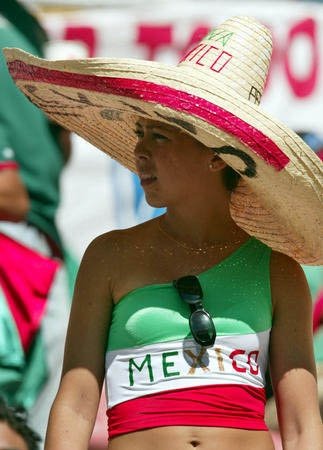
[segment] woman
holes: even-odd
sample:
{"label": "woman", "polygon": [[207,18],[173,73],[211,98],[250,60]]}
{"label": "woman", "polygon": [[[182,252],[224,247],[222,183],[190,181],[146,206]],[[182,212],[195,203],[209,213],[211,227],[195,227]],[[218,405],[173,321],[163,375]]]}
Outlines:
{"label": "woman", "polygon": [[166,215],[126,230],[109,232],[95,239],[85,252],[77,279],[66,345],[64,365],[60,388],[52,408],[45,450],[86,449],[93,427],[104,376],[108,395],[109,450],[163,450],[167,449],[272,450],[273,444],[264,421],[264,380],[267,362],[270,366],[285,450],[322,449],[322,429],[318,409],[311,329],[311,303],[307,285],[299,263],[322,264],[322,241],[319,235],[321,174],[320,162],[294,133],[264,113],[258,106],[268,69],[271,47],[269,31],[252,18],[239,17],[227,20],[207,36],[174,68],[155,63],[129,60],[98,60],[78,62],[46,62],[15,50],[6,52],[9,69],[19,87],[53,118],[81,135],[138,173],[149,205],[167,207]]}

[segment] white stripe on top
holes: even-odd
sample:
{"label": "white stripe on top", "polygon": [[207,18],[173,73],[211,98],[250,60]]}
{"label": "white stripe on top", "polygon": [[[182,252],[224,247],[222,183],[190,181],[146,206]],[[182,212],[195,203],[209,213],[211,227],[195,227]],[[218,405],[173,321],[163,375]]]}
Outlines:
{"label": "white stripe on top", "polygon": [[177,389],[209,385],[232,384],[246,385],[260,388],[264,387],[267,362],[268,348],[270,329],[259,333],[240,335],[221,336],[217,338],[212,348],[202,348],[191,339],[166,342],[126,349],[108,351],[106,357],[106,388],[109,408],[120,403],[146,395]]}

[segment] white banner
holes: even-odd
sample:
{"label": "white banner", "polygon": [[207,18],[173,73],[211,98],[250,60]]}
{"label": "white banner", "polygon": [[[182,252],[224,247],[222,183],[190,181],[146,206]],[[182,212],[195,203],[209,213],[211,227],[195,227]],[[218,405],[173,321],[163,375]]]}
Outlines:
{"label": "white banner", "polygon": [[[323,6],[315,3],[281,2],[247,2],[184,1],[180,2],[164,2],[157,5],[150,1],[150,5],[144,2],[132,7],[108,8],[77,11],[57,14],[45,14],[44,23],[51,37],[57,40],[66,39],[80,41],[83,45],[82,54],[88,56],[128,57],[153,59],[174,65],[190,46],[197,41],[211,28],[232,15],[253,15],[271,28],[274,39],[274,50],[269,80],[262,104],[264,108],[286,122],[295,129],[304,129],[322,132],[323,70]],[[67,56],[73,57],[79,54],[69,54],[67,49]]]}
{"label": "white banner", "polygon": [[[209,30],[232,15],[253,15],[271,28],[273,34],[274,46],[271,69],[262,102],[262,107],[295,130],[322,133],[323,123],[323,5],[316,3],[257,1],[232,2],[183,0],[167,2],[135,2],[133,6],[107,7],[96,9],[82,9],[56,13],[43,13],[43,23],[52,40],[47,53],[49,58],[56,59],[95,56],[144,58],[175,64],[193,43],[199,40]],[[133,193],[133,179],[121,170],[116,179],[107,178],[111,163],[105,160],[106,166],[103,173],[102,159],[99,157],[98,173],[102,173],[102,179],[98,176],[94,179],[82,178],[82,183],[88,183],[93,188],[94,181],[105,183],[105,192],[109,191],[108,197],[98,200],[98,196],[89,198],[88,203],[93,206],[95,221],[94,234],[116,226],[127,226],[146,217],[136,217],[136,210],[126,214],[123,201],[138,205],[138,200]],[[79,236],[75,236],[73,223],[85,213],[80,209],[66,227],[66,217],[72,214],[70,201],[75,201],[73,191],[83,167],[76,167],[72,171],[75,157],[69,170],[69,180],[65,177],[63,188],[65,196],[60,213],[60,222],[64,218],[65,224],[61,226],[68,239],[74,241],[77,253],[82,253],[85,243],[94,235],[89,232],[90,222],[86,222],[82,243]],[[98,153],[91,149],[87,157],[83,148],[82,155],[76,155],[76,159],[85,158],[88,174],[88,160],[94,161]],[[99,220],[98,213],[100,209],[103,220]],[[112,173],[113,177],[119,170],[114,168]],[[119,217],[123,217],[120,223]],[[99,200],[101,205],[96,204]]]}

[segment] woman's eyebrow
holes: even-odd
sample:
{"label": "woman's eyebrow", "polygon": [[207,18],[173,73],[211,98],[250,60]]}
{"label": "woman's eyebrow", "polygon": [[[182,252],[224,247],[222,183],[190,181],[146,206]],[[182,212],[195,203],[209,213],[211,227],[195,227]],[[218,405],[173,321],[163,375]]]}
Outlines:
{"label": "woman's eyebrow", "polygon": [[144,126],[139,122],[135,122],[135,127],[140,128],[145,128],[150,130],[154,128],[159,128],[166,131],[170,132],[174,131],[174,127],[170,126],[169,126],[166,124],[160,123],[156,123],[148,124]]}

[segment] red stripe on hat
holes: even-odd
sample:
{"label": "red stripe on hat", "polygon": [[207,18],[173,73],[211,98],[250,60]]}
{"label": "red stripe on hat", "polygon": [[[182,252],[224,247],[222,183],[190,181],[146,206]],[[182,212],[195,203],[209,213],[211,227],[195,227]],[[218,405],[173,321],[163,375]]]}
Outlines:
{"label": "red stripe on hat", "polygon": [[204,386],[192,388],[186,388],[158,393],[144,396],[131,400],[123,402],[107,410],[109,433],[110,438],[123,434],[146,429],[164,426],[198,426],[225,427],[255,430],[268,430],[264,421],[265,393],[264,389],[243,385],[226,384],[222,385]]}
{"label": "red stripe on hat", "polygon": [[21,80],[48,83],[67,87],[76,88],[137,99],[148,102],[161,104],[166,107],[198,117],[226,132],[236,137],[269,164],[278,170],[282,170],[288,163],[289,159],[277,145],[267,136],[259,130],[223,108],[197,96],[166,86],[146,81],[123,78],[108,77],[74,73],[48,69],[27,64],[18,60],[8,63],[9,70],[14,80]]}

